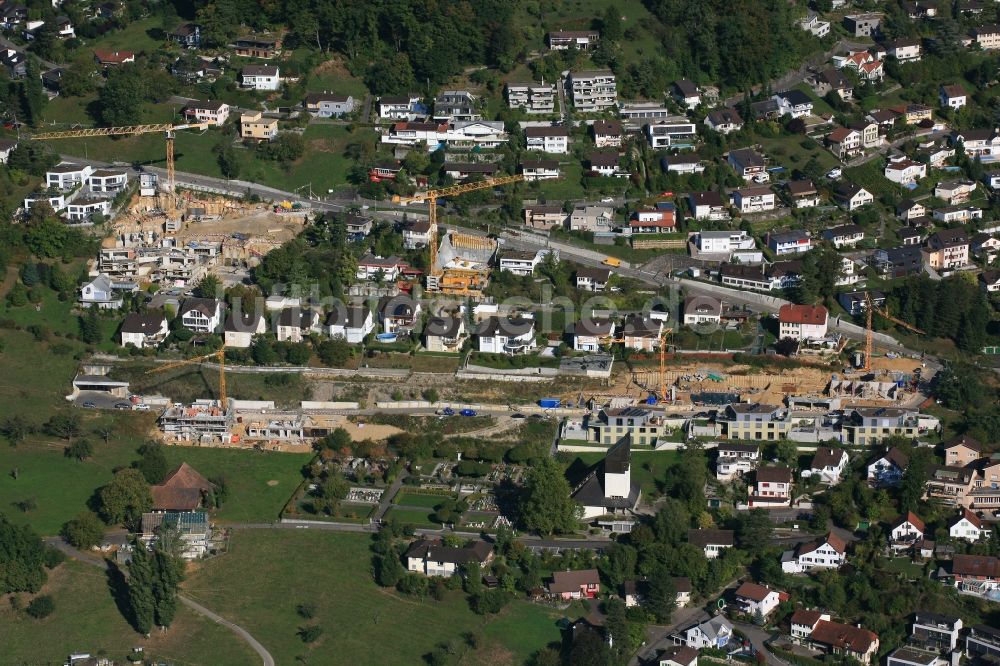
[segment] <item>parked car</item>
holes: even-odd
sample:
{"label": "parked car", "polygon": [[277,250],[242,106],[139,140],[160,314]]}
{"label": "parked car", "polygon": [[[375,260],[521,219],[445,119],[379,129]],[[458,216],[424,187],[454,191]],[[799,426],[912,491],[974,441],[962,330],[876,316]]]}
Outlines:
{"label": "parked car", "polygon": [[836,179],[841,177],[843,173],[841,167],[835,167],[826,174],[827,178],[832,179]]}
{"label": "parked car", "polygon": [[477,415],[476,411],[472,409],[463,409],[459,412],[461,416],[469,417],[473,417]]}
{"label": "parked car", "polygon": [[131,403],[125,402],[119,402],[114,405],[115,409],[120,410],[130,410],[132,407]]}
{"label": "parked car", "polygon": [[138,411],[147,411],[151,410],[149,405],[144,403],[134,405],[134,409]]}
{"label": "parked car", "polygon": [[442,416],[452,416],[456,413],[455,412],[452,408],[448,407],[439,410],[438,414]]}
{"label": "parked car", "polygon": [[87,402],[82,403],[82,407],[87,408],[96,408],[96,404],[94,402],[90,401],[85,401]]}
{"label": "parked car", "polygon": [[522,413],[516,413],[511,415],[511,418],[517,420],[524,419],[527,417]]}

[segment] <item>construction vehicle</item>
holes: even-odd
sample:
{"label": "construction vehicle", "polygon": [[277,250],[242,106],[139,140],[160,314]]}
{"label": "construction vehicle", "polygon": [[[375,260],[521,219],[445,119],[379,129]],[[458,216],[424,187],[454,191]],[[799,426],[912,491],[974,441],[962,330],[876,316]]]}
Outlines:
{"label": "construction vehicle", "polygon": [[612,257],[606,257],[602,262],[604,265],[615,268],[621,267],[622,263],[619,259]]}
{"label": "construction vehicle", "polygon": [[77,138],[112,136],[124,136],[163,132],[166,139],[166,150],[167,180],[166,184],[167,206],[162,206],[169,215],[176,210],[176,190],[174,148],[175,135],[178,130],[195,129],[203,130],[208,128],[209,123],[195,123],[176,125],[169,123],[99,128],[89,128],[33,134],[30,139],[44,141]]}
{"label": "construction vehicle", "polygon": [[916,333],[923,335],[924,331],[909,324],[889,314],[886,309],[877,307],[869,292],[865,291],[866,317],[865,354],[863,369],[866,373],[872,371],[873,339],[873,312],[877,312],[882,317],[892,322]]}
{"label": "construction vehicle", "polygon": [[[505,176],[433,190],[407,197],[393,196],[392,202],[398,204],[416,203],[426,201],[428,205],[428,220],[429,224],[428,243],[430,250],[429,273],[427,277],[427,287],[429,291],[439,291],[459,295],[470,295],[483,287],[485,277],[480,270],[469,267],[450,268],[448,277],[444,278],[445,271],[438,263],[438,250],[437,199],[500,186],[523,181],[525,176],[519,175]],[[470,248],[484,241],[478,237],[455,233],[456,247],[466,246]]]}
{"label": "construction vehicle", "polygon": [[156,373],[179,367],[191,365],[198,365],[213,360],[217,361],[219,365],[219,404],[223,409],[227,409],[227,396],[225,370],[225,348],[224,346],[218,350],[203,356],[180,360],[163,364],[149,370],[146,374]]}

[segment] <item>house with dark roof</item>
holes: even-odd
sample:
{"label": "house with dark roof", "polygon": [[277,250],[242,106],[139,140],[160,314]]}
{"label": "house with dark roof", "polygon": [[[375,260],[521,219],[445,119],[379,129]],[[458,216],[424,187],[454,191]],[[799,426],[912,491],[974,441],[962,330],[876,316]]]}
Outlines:
{"label": "house with dark roof", "polygon": [[200,26],[195,23],[183,23],[170,33],[170,39],[181,46],[188,48],[198,48],[201,43],[201,39]]}
{"label": "house with dark roof", "polygon": [[923,272],[923,255],[922,248],[916,245],[904,245],[896,248],[884,249],[876,249],[868,259],[868,263],[882,276],[890,279],[894,279]]}
{"label": "house with dark roof", "polygon": [[505,316],[491,316],[480,324],[476,332],[478,343],[478,351],[486,353],[494,353],[511,355],[532,352],[536,346],[536,332],[534,318],[513,318]]}
{"label": "house with dark roof", "polygon": [[896,447],[893,447],[867,465],[867,479],[876,487],[894,487],[901,483],[903,474],[909,465],[909,458]]}
{"label": "house with dark roof", "polygon": [[361,344],[365,338],[373,332],[375,328],[374,316],[367,306],[360,304],[346,305],[340,304],[329,313],[325,323],[325,332],[331,337],[343,336],[348,344]]}
{"label": "house with dark roof", "polygon": [[168,323],[162,312],[151,312],[147,314],[130,313],[126,316],[120,329],[121,346],[125,347],[131,344],[140,349],[157,345],[165,339],[169,332]]}
{"label": "house with dark roof", "polygon": [[689,529],[687,536],[688,542],[702,549],[707,559],[716,559],[725,549],[735,546],[734,534],[734,530],[718,529]]}
{"label": "house with dark roof", "polygon": [[964,434],[955,437],[945,443],[944,447],[945,459],[946,466],[966,466],[978,460],[984,456],[984,449],[982,443],[968,435]]}
{"label": "house with dark roof", "polygon": [[456,353],[460,351],[467,337],[464,317],[457,315],[455,316],[433,316],[428,319],[423,331],[424,339],[424,345],[427,351],[436,352],[449,352]]}
{"label": "house with dark roof", "polygon": [[459,547],[444,545],[439,538],[424,538],[411,543],[404,555],[408,571],[429,576],[449,577],[461,574],[462,567],[467,563],[474,562],[481,566],[489,564],[493,558],[493,544],[482,540],[476,540]]}
{"label": "house with dark roof", "polygon": [[308,338],[310,334],[319,332],[319,321],[316,312],[307,308],[285,308],[279,312],[275,329],[277,341],[287,341],[297,343],[302,342]]}
{"label": "house with dark roof", "polygon": [[774,466],[769,465],[757,467],[748,498],[748,506],[755,508],[788,507],[792,498],[793,480],[792,470],[785,466]]}
{"label": "house with dark roof", "polygon": [[594,292],[601,292],[605,290],[610,280],[611,274],[611,269],[587,267],[579,267],[575,273],[575,280],[577,289]]}
{"label": "house with dark roof", "polygon": [[189,298],[184,300],[178,314],[184,327],[197,333],[211,333],[217,331],[222,322],[223,305],[221,300],[210,298]]}
{"label": "house with dark roof", "polygon": [[383,331],[387,333],[399,333],[414,329],[421,311],[421,305],[419,301],[404,294],[400,294],[396,296],[385,296],[379,299],[377,310]]}
{"label": "house with dark roof", "polygon": [[813,110],[813,101],[807,94],[799,90],[793,89],[786,91],[777,93],[772,96],[772,100],[778,105],[779,113],[783,116],[787,115],[793,118],[799,118],[810,115]]}
{"label": "house with dark roof", "polygon": [[235,308],[227,315],[224,325],[224,336],[225,346],[231,348],[250,348],[254,335],[261,335],[267,331],[267,322],[260,313],[239,311]]}
{"label": "house with dark roof", "polygon": [[817,448],[809,469],[803,470],[802,477],[816,479],[823,483],[831,486],[839,483],[849,461],[849,456],[845,450],[822,446]]}
{"label": "house with dark roof", "polygon": [[552,575],[552,579],[547,586],[550,596],[563,600],[594,599],[600,591],[600,577],[597,569],[585,569],[587,570],[563,571],[555,571]]}

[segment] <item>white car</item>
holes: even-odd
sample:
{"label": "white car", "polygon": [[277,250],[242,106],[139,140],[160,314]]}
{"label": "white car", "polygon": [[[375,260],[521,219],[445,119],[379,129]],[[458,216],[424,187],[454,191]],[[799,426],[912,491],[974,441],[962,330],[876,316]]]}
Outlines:
{"label": "white car", "polygon": [[835,167],[826,174],[827,178],[832,179],[836,179],[842,177],[842,169],[838,167]]}
{"label": "white car", "polygon": [[603,203],[614,203],[614,199],[612,198],[605,198],[600,201]]}
{"label": "white car", "polygon": [[768,183],[770,180],[770,176],[766,173],[761,173],[753,176],[752,181],[758,184]]}

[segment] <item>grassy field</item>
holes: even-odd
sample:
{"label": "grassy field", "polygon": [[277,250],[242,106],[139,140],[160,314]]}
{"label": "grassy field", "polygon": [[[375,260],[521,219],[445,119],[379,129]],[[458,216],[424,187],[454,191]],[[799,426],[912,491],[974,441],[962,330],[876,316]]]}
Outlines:
{"label": "grassy field", "polygon": [[[559,640],[558,613],[520,600],[511,604],[498,616],[484,618],[471,613],[463,594],[451,591],[444,601],[421,601],[378,588],[371,580],[369,542],[367,535],[303,531],[248,531],[235,534],[230,553],[207,562],[183,584],[187,594],[245,628],[268,648],[279,664],[291,664],[302,654],[310,663],[339,664],[381,663],[387,666],[420,663],[420,657],[440,644],[455,640],[459,657],[452,664],[518,664],[549,643]],[[295,634],[305,622],[294,609],[300,603],[315,603],[317,611],[313,621],[325,630],[323,636],[312,646],[304,645]],[[459,644],[467,632],[479,632],[485,639],[478,651]]]}
{"label": "grassy field", "polygon": [[[305,130],[306,153],[301,159],[286,165],[274,161],[258,159],[253,149],[237,146],[240,169],[237,179],[255,182],[290,191],[310,184],[315,194],[325,194],[325,190],[345,186],[351,162],[343,153],[347,145],[359,139],[360,134],[351,134],[345,126],[313,124]],[[164,138],[158,134],[147,134],[134,137],[119,138],[95,137],[59,141],[59,152],[114,162],[139,163],[164,168],[166,160]],[[176,170],[214,177],[223,177],[213,147],[228,140],[220,129],[203,132],[178,132],[175,142]],[[143,122],[161,122],[170,119],[176,107],[167,105],[152,105],[147,107]],[[65,123],[75,117],[78,123],[79,100],[66,101],[67,108],[53,110],[54,117]]]}
{"label": "grassy field", "polygon": [[395,519],[402,525],[409,525],[422,528],[429,527],[440,527],[440,524],[435,522],[431,519],[432,512],[431,508],[411,509],[405,508],[393,507],[388,512],[387,519]]}
{"label": "grassy field", "polygon": [[105,573],[99,569],[83,563],[68,561],[52,572],[43,592],[54,596],[55,612],[44,620],[35,620],[22,614],[16,614],[7,603],[0,605],[0,624],[3,628],[4,662],[14,664],[28,663],[33,664],[62,663],[70,653],[88,652],[93,655],[105,654],[117,663],[125,663],[125,658],[134,646],[144,646],[146,659],[180,664],[246,665],[259,660],[246,644],[227,629],[195,614],[183,606],[179,606],[176,619],[167,633],[154,632],[148,639],[135,632],[118,610]]}
{"label": "grassy field", "polygon": [[876,158],[856,167],[844,169],[844,175],[846,179],[864,188],[870,192],[877,198],[883,194],[896,192],[899,187],[884,177],[884,163],[882,159]]}
{"label": "grassy field", "polygon": [[396,503],[403,506],[426,508],[432,509],[450,497],[450,495],[436,494],[426,494],[408,491],[404,491],[399,494]]}
{"label": "grassy field", "polygon": [[171,446],[165,450],[171,466],[186,462],[208,478],[225,476],[230,497],[215,514],[215,518],[222,521],[241,522],[264,522],[277,519],[280,512],[302,480],[301,469],[313,458],[311,453],[288,453]]}

